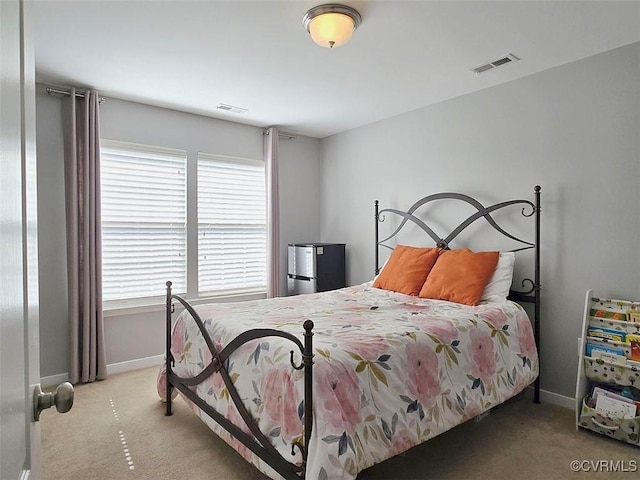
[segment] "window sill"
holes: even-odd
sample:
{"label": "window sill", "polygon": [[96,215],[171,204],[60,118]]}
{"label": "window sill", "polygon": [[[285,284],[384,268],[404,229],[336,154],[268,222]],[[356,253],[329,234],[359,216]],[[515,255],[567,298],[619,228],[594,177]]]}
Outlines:
{"label": "window sill", "polygon": [[[165,311],[165,297],[158,298],[139,300],[117,301],[107,301],[103,307],[103,318],[132,315]],[[222,294],[204,296],[199,298],[190,298],[183,296],[192,306],[209,303],[219,303],[249,301],[262,299],[266,298],[266,292],[262,290],[254,291],[232,292],[226,292]],[[176,309],[182,309],[182,306],[176,301]]]}

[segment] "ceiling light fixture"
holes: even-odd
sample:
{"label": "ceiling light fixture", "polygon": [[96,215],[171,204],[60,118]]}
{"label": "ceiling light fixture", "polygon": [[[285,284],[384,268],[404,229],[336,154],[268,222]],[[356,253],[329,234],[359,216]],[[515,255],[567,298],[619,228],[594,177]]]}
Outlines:
{"label": "ceiling light fixture", "polygon": [[316,44],[326,48],[331,48],[343,45],[349,41],[353,33],[360,24],[362,20],[358,11],[348,6],[337,4],[324,4],[312,8],[303,16],[303,24],[305,28],[309,33]]}

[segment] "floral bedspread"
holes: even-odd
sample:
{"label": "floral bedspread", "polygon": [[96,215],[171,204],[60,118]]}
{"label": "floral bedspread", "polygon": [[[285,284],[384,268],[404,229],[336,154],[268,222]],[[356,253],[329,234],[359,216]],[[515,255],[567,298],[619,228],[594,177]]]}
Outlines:
{"label": "floral bedspread", "polygon": [[[522,307],[512,302],[471,307],[448,302],[428,300],[373,288],[369,283],[330,292],[236,303],[201,305],[196,308],[217,346],[222,347],[243,331],[252,328],[275,328],[287,331],[302,339],[304,319],[314,321],[314,425],[310,441],[306,480],[354,479],[360,471],[417,445],[483,412],[520,392],[538,376],[538,358],[530,321]],[[295,346],[286,339],[270,337],[249,342],[230,357],[228,371],[246,406],[283,457],[301,463],[301,455],[291,456],[291,442],[302,437],[303,372],[291,369],[289,353]],[[184,312],[175,321],[172,344],[176,373],[183,377],[196,375],[211,362],[211,356],[195,324]],[[197,394],[248,433],[219,374],[215,373],[197,388]],[[214,431],[269,477],[279,479],[278,474],[191,403],[193,408]],[[158,391],[164,397],[164,378],[159,374]]]}

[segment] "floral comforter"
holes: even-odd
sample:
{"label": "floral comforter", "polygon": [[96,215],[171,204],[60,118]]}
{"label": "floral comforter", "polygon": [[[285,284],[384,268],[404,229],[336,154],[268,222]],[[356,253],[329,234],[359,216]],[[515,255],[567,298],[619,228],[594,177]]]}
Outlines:
{"label": "floral comforter", "polygon": [[[216,345],[222,347],[244,330],[255,328],[278,328],[302,338],[304,319],[314,321],[314,425],[310,441],[306,480],[354,479],[360,471],[417,445],[483,412],[520,392],[538,376],[538,358],[530,321],[522,307],[512,302],[471,307],[450,302],[427,300],[374,288],[369,283],[330,292],[236,303],[202,305],[196,308]],[[291,457],[291,442],[302,437],[303,372],[291,369],[289,353],[295,346],[286,339],[271,337],[249,342],[231,356],[228,371],[245,404],[262,429],[285,458],[301,463],[301,456]],[[184,312],[175,321],[172,344],[176,373],[183,377],[196,375],[211,362],[211,356],[195,324]],[[219,374],[215,373],[197,388],[198,395],[248,433]],[[269,477],[279,479],[278,474],[195,406],[190,405],[214,431]],[[159,375],[158,391],[163,398],[164,378]]]}

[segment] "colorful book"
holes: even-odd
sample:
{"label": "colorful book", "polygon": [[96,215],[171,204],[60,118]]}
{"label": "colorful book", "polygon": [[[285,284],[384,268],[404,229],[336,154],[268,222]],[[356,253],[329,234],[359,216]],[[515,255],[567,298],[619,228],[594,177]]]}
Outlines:
{"label": "colorful book", "polygon": [[627,321],[627,315],[623,312],[591,308],[590,313],[591,317],[623,321]]}
{"label": "colorful book", "polygon": [[597,395],[595,410],[606,416],[613,419],[633,419],[636,415],[636,405],[633,403],[629,403],[603,395]]}
{"label": "colorful book", "polygon": [[640,335],[636,334],[627,334],[627,340],[630,346],[631,351],[630,356],[631,360],[640,362]]}
{"label": "colorful book", "polygon": [[621,356],[625,356],[625,351],[621,348],[608,346],[590,343],[587,343],[586,348],[586,355],[592,357],[593,357],[593,352],[596,351],[605,352]]}
{"label": "colorful book", "polygon": [[599,395],[607,396],[626,403],[634,403],[634,400],[601,387],[595,386],[593,389],[592,396],[596,401]]}
{"label": "colorful book", "polygon": [[640,310],[636,309],[634,310],[627,310],[627,320],[632,323],[640,323]]}
{"label": "colorful book", "polygon": [[587,336],[602,338],[616,341],[624,343],[626,342],[626,336],[625,332],[608,328],[600,327],[588,326]]}

